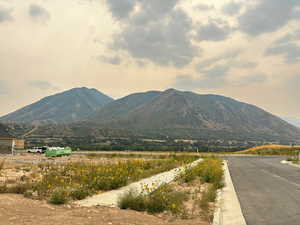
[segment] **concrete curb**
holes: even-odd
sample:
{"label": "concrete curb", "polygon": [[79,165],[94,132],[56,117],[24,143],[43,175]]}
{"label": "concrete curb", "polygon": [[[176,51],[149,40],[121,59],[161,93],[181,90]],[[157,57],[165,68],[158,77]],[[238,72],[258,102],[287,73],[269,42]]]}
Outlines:
{"label": "concrete curb", "polygon": [[246,225],[246,222],[242,212],[240,204],[233,184],[230,174],[228,166],[226,161],[224,161],[224,175],[225,187],[218,193],[217,202],[217,206],[214,217],[213,225]]}
{"label": "concrete curb", "polygon": [[289,161],[283,160],[280,162],[283,164],[287,164],[291,166],[293,166],[299,168],[300,168],[300,165],[295,164]]}
{"label": "concrete curb", "polygon": [[102,194],[92,196],[86,199],[75,202],[77,205],[85,207],[99,206],[114,207],[118,207],[118,202],[120,197],[133,189],[137,194],[143,193],[145,186],[153,191],[162,185],[172,182],[176,177],[188,167],[194,167],[204,159],[200,159],[195,161],[189,165],[173,169],[169,171],[161,173],[145,179],[130,184],[117,190],[113,190]]}

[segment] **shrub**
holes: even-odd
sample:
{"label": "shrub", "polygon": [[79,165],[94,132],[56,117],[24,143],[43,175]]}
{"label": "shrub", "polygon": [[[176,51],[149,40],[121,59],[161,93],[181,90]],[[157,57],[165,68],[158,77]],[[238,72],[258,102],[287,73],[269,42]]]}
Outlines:
{"label": "shrub", "polygon": [[81,200],[85,198],[90,194],[88,190],[84,188],[79,188],[70,192],[70,197],[75,200]]}
{"label": "shrub", "polygon": [[201,178],[202,182],[214,184],[215,188],[219,189],[223,187],[224,186],[223,181],[223,174],[224,172],[222,166],[222,160],[218,158],[214,157],[208,157],[210,158],[206,158],[200,163],[196,166],[191,168],[186,168],[184,172],[179,175],[179,180],[184,181],[182,182],[188,183],[196,179],[197,178]]}
{"label": "shrub", "polygon": [[59,205],[64,204],[67,202],[68,197],[66,192],[64,191],[56,191],[54,192],[53,192],[49,200],[50,203],[53,204]]}
{"label": "shrub", "polygon": [[146,211],[150,213],[158,213],[166,211],[169,211],[174,214],[180,214],[184,212],[184,208],[183,203],[187,198],[187,194],[183,192],[179,192],[171,189],[169,185],[165,185],[158,188],[158,189],[147,195],[143,194],[136,194],[135,192],[131,191],[126,194],[122,196],[119,202],[119,207],[122,209],[132,209],[138,211]]}
{"label": "shrub", "polygon": [[25,191],[23,195],[24,195],[25,198],[32,198],[33,196],[33,192],[31,191]]}
{"label": "shrub", "polygon": [[145,198],[145,196],[134,194],[136,193],[132,190],[130,191],[121,197],[118,204],[121,209],[130,209],[138,211],[146,211],[147,209]]}

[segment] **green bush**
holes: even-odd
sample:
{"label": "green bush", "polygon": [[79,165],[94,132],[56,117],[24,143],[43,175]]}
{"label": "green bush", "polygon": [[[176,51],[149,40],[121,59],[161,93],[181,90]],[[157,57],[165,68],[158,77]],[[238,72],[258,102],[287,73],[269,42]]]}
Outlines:
{"label": "green bush", "polygon": [[86,198],[90,194],[88,190],[83,188],[79,188],[70,192],[70,197],[75,200],[81,200]]}
{"label": "green bush", "polygon": [[33,196],[33,192],[31,191],[25,191],[23,195],[24,195],[25,198],[32,198]]}
{"label": "green bush", "polygon": [[123,196],[121,198],[119,202],[119,207],[122,209],[130,209],[138,211],[146,211],[153,214],[162,212],[169,211],[174,214],[180,214],[184,212],[184,208],[183,203],[188,198],[186,193],[173,190],[167,185],[165,185],[160,187],[156,190],[148,195],[140,194],[135,194],[132,190]]}
{"label": "green bush", "polygon": [[49,200],[50,203],[53,204],[59,205],[64,204],[67,202],[68,197],[66,192],[64,191],[56,191],[54,192],[53,192]]}
{"label": "green bush", "polygon": [[129,192],[122,196],[118,204],[121,209],[130,209],[138,211],[147,211],[146,200],[145,201],[145,196],[140,195],[136,195],[134,191],[129,191]]}

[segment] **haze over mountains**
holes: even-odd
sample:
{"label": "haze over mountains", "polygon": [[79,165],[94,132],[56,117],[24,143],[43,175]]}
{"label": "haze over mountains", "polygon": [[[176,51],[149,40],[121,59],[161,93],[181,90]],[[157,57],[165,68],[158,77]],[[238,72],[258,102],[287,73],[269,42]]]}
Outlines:
{"label": "haze over mountains", "polygon": [[[60,132],[65,129],[65,134],[69,136],[83,135],[98,135],[97,129],[115,131],[122,130],[122,135],[130,134],[153,137],[166,136],[179,138],[246,139],[264,139],[268,140],[281,139],[300,139],[300,129],[297,128],[277,117],[255,106],[236,101],[230,98],[214,95],[201,95],[190,92],[184,92],[173,89],[162,91],[151,91],[143,93],[136,93],[114,101],[113,99],[93,89],[82,88],[80,89],[73,89],[69,91],[45,98],[40,101],[1,118],[0,120],[19,122],[50,122],[60,125]],[[57,130],[52,124],[50,129],[46,130],[48,136]],[[39,134],[43,133],[43,129],[38,129]],[[60,135],[64,135],[63,131]]]}
{"label": "haze over mountains", "polygon": [[282,119],[295,126],[299,128],[300,128],[300,119],[298,118],[283,117]]}

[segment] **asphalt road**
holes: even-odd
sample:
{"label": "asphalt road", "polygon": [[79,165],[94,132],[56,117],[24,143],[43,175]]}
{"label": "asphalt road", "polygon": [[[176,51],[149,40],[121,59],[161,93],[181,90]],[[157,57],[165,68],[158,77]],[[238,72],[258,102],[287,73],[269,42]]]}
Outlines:
{"label": "asphalt road", "polygon": [[284,165],[279,162],[284,158],[276,157],[248,157],[226,157],[231,175],[242,209],[247,225],[300,225],[300,169],[289,165]]}

